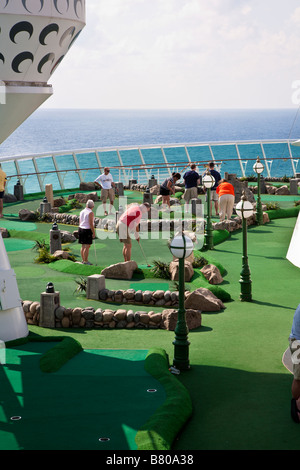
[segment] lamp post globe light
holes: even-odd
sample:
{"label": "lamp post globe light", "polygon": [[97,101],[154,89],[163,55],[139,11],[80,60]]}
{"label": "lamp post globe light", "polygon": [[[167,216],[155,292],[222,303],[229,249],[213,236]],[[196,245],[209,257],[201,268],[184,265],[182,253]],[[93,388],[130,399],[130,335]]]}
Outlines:
{"label": "lamp post globe light", "polygon": [[179,300],[178,317],[175,332],[175,340],[173,341],[174,347],[174,355],[173,366],[181,370],[187,370],[190,368],[189,363],[189,351],[188,330],[186,320],[184,303],[185,297],[185,269],[184,260],[193,252],[194,246],[191,239],[183,234],[181,234],[174,237],[170,245],[170,250],[174,257],[179,259]]}
{"label": "lamp post globe light", "polygon": [[258,225],[262,225],[263,223],[263,216],[261,200],[260,176],[264,170],[264,166],[261,162],[259,157],[257,157],[257,159],[253,167],[253,169],[257,175],[258,189],[257,195],[256,214],[256,221]]}
{"label": "lamp post globe light", "polygon": [[252,301],[252,282],[250,278],[250,269],[248,264],[247,243],[247,219],[253,215],[253,205],[247,200],[244,190],[243,192],[241,200],[236,207],[236,212],[238,216],[242,217],[243,244],[242,268],[241,272],[240,283],[241,287],[240,296],[240,301]]}
{"label": "lamp post globe light", "polygon": [[204,248],[207,249],[212,249],[214,248],[213,243],[213,232],[211,220],[211,188],[214,186],[215,182],[215,178],[211,175],[209,171],[207,170],[205,175],[202,180],[203,185],[204,185],[207,190],[207,222],[205,227],[204,244]]}

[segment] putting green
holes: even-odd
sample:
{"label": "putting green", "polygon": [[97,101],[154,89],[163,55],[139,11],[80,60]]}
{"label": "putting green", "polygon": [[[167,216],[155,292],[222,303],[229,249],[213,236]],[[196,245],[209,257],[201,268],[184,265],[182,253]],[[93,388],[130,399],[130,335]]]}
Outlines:
{"label": "putting green", "polygon": [[[164,403],[166,396],[163,386],[145,370],[144,363],[148,350],[83,350],[65,364],[56,373],[43,373],[39,366],[40,357],[56,343],[30,342],[24,345],[6,350],[6,364],[0,368],[1,390],[0,415],[0,450],[136,450],[135,436],[137,432],[159,407]],[[13,416],[21,419],[11,420]]]}
{"label": "putting green", "polygon": [[7,252],[18,251],[20,251],[28,249],[32,249],[35,244],[35,242],[34,241],[18,239],[9,238],[7,239],[3,239],[5,247]]}
{"label": "putting green", "polygon": [[29,231],[33,231],[37,229],[37,227],[35,223],[10,220],[3,218],[2,218],[0,223],[1,227],[5,228],[8,230],[16,230]]}
{"label": "putting green", "polygon": [[160,290],[166,291],[169,290],[169,285],[166,281],[166,283],[156,282],[158,283],[152,282],[151,283],[143,282],[142,284],[137,282],[138,283],[132,283],[130,284],[130,288],[136,290],[136,291],[142,289],[143,291],[147,290],[151,291]]}

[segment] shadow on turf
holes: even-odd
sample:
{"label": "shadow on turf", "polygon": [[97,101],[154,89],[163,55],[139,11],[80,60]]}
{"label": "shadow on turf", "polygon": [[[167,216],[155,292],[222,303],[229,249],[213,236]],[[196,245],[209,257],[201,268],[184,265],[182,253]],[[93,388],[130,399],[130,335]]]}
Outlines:
{"label": "shadow on turf", "polygon": [[[284,370],[282,365],[282,373],[262,372],[254,372],[233,368],[194,364],[191,358],[191,369],[179,376],[180,380],[190,393],[193,405],[193,413],[174,441],[172,449],[177,450],[278,450],[299,449],[299,428],[292,420],[290,416],[290,407],[292,375]],[[237,346],[237,355],[239,351]]]}
{"label": "shadow on turf", "polygon": [[273,303],[260,301],[256,300],[252,300],[251,304],[252,303],[255,304],[268,306],[282,308],[282,309],[286,309],[293,310],[294,312],[295,308],[294,307],[290,307],[282,305],[276,304]]}

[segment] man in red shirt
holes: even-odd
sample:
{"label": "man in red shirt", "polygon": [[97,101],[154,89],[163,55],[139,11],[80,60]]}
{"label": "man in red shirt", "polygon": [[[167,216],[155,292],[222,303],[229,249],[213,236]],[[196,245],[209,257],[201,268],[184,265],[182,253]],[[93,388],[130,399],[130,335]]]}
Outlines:
{"label": "man in red shirt", "polygon": [[136,204],[130,205],[127,209],[121,216],[116,227],[116,231],[118,234],[120,242],[123,243],[123,253],[124,261],[130,261],[131,259],[132,238],[135,237],[138,243],[140,239],[139,236],[139,225],[142,217],[145,213],[149,211],[151,206],[148,202],[143,204]]}
{"label": "man in red shirt", "polygon": [[235,196],[234,189],[233,185],[225,180],[226,179],[221,179],[218,186],[217,185],[216,192],[219,196],[220,216],[220,221],[224,221],[226,216],[229,221],[231,217],[233,210],[235,200]]}

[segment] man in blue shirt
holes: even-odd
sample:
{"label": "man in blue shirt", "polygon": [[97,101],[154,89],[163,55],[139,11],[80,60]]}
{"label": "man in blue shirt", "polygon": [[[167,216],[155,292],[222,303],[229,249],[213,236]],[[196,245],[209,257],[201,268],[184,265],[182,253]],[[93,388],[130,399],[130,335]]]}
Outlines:
{"label": "man in blue shirt", "polygon": [[[219,172],[214,169],[214,164],[212,161],[209,165],[209,170],[211,174],[214,178],[215,179],[215,183],[210,192],[211,194],[211,205],[212,207],[212,202],[214,202],[215,211],[216,215],[219,215],[218,206],[218,194],[216,193],[216,189],[218,185],[220,180],[221,180],[221,176]],[[211,210],[212,212],[212,208],[211,206]]]}
{"label": "man in blue shirt", "polygon": [[183,198],[184,198],[185,202],[185,209],[187,213],[188,209],[188,208],[190,200],[198,197],[198,191],[197,186],[200,185],[200,177],[198,173],[196,171],[196,167],[195,163],[190,165],[190,170],[186,172],[183,176],[183,180],[185,185],[185,190]]}
{"label": "man in blue shirt", "polygon": [[289,337],[289,342],[293,367],[293,372],[294,378],[292,384],[292,390],[291,411],[291,415],[293,420],[298,423],[300,422],[300,303],[295,312],[290,336]]}

